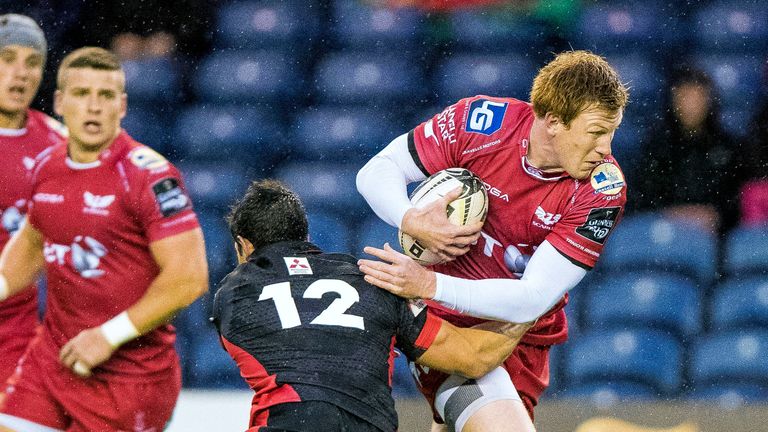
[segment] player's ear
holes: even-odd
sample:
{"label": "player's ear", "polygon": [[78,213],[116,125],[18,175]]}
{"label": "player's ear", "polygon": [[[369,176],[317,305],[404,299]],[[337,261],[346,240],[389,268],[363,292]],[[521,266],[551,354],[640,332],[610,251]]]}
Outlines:
{"label": "player's ear", "polygon": [[57,89],[54,94],[54,111],[57,115],[62,116],[61,107],[61,99],[63,95],[62,91]]}
{"label": "player's ear", "polygon": [[545,124],[549,135],[555,135],[561,130],[566,127],[564,123],[561,118],[557,115],[551,112],[547,112],[544,117]]}
{"label": "player's ear", "polygon": [[241,236],[237,236],[237,239],[235,243],[238,260],[239,265],[246,262],[248,257],[253,253],[255,248],[251,242],[247,239]]}

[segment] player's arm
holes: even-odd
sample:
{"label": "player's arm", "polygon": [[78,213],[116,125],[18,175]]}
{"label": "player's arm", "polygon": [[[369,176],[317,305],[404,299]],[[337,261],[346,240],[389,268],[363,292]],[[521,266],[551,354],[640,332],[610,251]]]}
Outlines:
{"label": "player's arm", "polygon": [[475,328],[460,328],[444,321],[431,346],[419,357],[415,361],[419,364],[453,374],[457,374],[470,378],[480,378],[501,364],[512,352],[532,324],[516,324],[493,322],[482,324],[485,329]]}
{"label": "player's arm", "polygon": [[171,319],[177,312],[190,304],[207,291],[208,275],[203,236],[199,227],[150,243],[150,250],[160,270],[146,292],[136,303],[101,326],[85,330],[67,343],[60,352],[60,361],[66,366],[85,376],[89,375],[91,369],[106,361],[120,345],[150,331]]}
{"label": "player's arm", "polygon": [[366,281],[401,297],[432,299],[449,308],[470,316],[509,322],[522,323],[536,320],[558,302],[563,295],[578,284],[586,274],[587,270],[564,256],[548,242],[544,241],[534,253],[520,279],[496,279],[470,280],[440,274],[427,270],[408,257],[385,245],[385,249],[366,247],[365,252],[375,256],[383,261],[359,260],[360,270],[366,274]]}
{"label": "player's arm", "polygon": [[43,235],[26,220],[20,229],[10,240],[0,255],[0,301],[19,292],[33,283],[44,267],[43,244]]}
{"label": "player's arm", "polygon": [[407,193],[407,184],[425,179],[425,174],[417,165],[408,144],[413,138],[412,132],[397,137],[385,148],[368,162],[358,173],[356,181],[358,190],[378,216],[390,225],[400,228],[405,232],[418,239],[431,251],[445,260],[450,260],[467,252],[469,245],[478,239],[482,224],[461,227],[449,223],[445,210],[448,204],[459,197],[460,189],[451,192],[442,199],[422,208],[415,208],[411,203]]}

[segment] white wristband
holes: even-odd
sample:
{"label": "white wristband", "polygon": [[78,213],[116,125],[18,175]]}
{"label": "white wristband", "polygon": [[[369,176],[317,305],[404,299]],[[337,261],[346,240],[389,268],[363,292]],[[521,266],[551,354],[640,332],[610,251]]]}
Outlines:
{"label": "white wristband", "polygon": [[9,291],[7,279],[1,274],[0,275],[0,301],[5,300],[9,295]]}
{"label": "white wristband", "polygon": [[124,343],[133,339],[139,336],[139,332],[129,318],[127,311],[124,311],[108,321],[102,324],[100,328],[105,338],[112,347],[118,347]]}

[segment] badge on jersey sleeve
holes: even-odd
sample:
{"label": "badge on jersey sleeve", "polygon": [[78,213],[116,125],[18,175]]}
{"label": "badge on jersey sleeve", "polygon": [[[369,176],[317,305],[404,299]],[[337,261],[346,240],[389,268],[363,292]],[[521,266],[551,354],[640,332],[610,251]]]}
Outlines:
{"label": "badge on jersey sleeve", "polygon": [[169,177],[161,180],[152,186],[152,190],[163,217],[169,217],[191,207],[191,201],[179,185],[179,181],[175,178]]}
{"label": "badge on jersey sleeve", "polygon": [[483,134],[484,135],[491,135],[496,132],[501,128],[507,107],[509,103],[496,102],[484,99],[478,99],[470,104],[469,111],[469,116],[465,128],[466,132]]}
{"label": "badge on jersey sleeve", "polygon": [[596,243],[603,244],[613,228],[620,212],[621,207],[607,207],[603,208],[592,208],[584,224],[576,228],[576,233],[583,237]]}
{"label": "badge on jersey sleeve", "polygon": [[619,168],[612,163],[607,162],[599,165],[592,171],[591,180],[591,184],[595,191],[595,193],[601,193],[607,195],[615,195],[621,192],[622,189],[625,185],[624,177]]}

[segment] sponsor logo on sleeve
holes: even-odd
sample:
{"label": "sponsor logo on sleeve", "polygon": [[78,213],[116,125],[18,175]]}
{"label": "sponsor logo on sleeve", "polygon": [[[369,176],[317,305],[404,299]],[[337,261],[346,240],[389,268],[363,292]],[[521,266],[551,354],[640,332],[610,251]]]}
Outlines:
{"label": "sponsor logo on sleeve", "polygon": [[155,184],[152,189],[161,212],[164,217],[169,217],[191,207],[191,201],[181,188],[179,182],[176,178],[169,177],[162,180]]}
{"label": "sponsor logo on sleeve", "polygon": [[469,110],[470,114],[465,129],[469,133],[477,133],[485,135],[490,135],[498,131],[502,125],[508,103],[495,102],[483,99],[479,99],[471,103]]}
{"label": "sponsor logo on sleeve", "polygon": [[289,275],[312,275],[313,273],[310,265],[308,262],[307,258],[301,257],[283,257],[286,266],[288,271]]}
{"label": "sponsor logo on sleeve", "polygon": [[138,146],[129,153],[129,159],[133,164],[141,169],[146,170],[158,171],[167,168],[168,162],[164,157],[149,147],[143,146]]}
{"label": "sponsor logo on sleeve", "polygon": [[560,214],[549,213],[540,206],[539,205],[535,211],[535,215],[539,221],[533,220],[532,223],[533,225],[546,230],[552,230],[552,226],[558,222],[561,219],[562,215]]}
{"label": "sponsor logo on sleeve", "polygon": [[612,230],[620,212],[620,207],[608,207],[604,208],[592,208],[584,224],[576,228],[576,233],[589,240],[600,244],[604,244],[605,240]]}
{"label": "sponsor logo on sleeve", "polygon": [[604,163],[599,165],[592,171],[591,178],[591,184],[595,191],[594,193],[599,193],[607,195],[615,195],[620,193],[625,185],[624,177],[619,168],[612,163]]}
{"label": "sponsor logo on sleeve", "polygon": [[427,304],[421,299],[412,299],[408,301],[409,307],[410,310],[414,317],[417,317],[423,310],[427,308]]}

